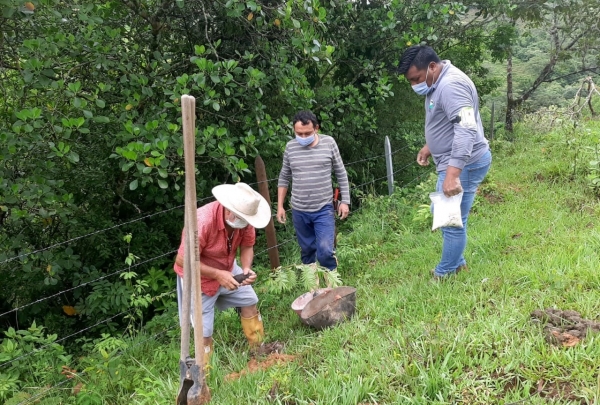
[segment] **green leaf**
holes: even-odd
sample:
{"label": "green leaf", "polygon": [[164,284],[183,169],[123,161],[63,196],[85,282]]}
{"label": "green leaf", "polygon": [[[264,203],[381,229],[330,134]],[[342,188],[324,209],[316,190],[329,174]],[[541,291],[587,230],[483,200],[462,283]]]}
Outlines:
{"label": "green leaf", "polygon": [[138,187],[138,179],[136,179],[132,181],[129,185],[129,189],[132,190],[132,191],[137,189]]}
{"label": "green leaf", "polygon": [[295,28],[299,29],[300,27],[301,29],[301,25],[299,21],[295,19],[292,18],[292,22]]}
{"label": "green leaf", "polygon": [[167,189],[168,187],[168,183],[165,181],[160,179],[157,181],[160,188],[163,189]]}
{"label": "green leaf", "polygon": [[27,110],[22,110],[15,113],[15,114],[20,120],[25,121],[30,117],[30,111],[26,109]]}
{"label": "green leaf", "polygon": [[78,154],[74,152],[70,152],[67,156],[67,157],[71,162],[75,163],[79,162],[79,156]]}
{"label": "green leaf", "polygon": [[108,117],[104,116],[96,116],[94,119],[95,122],[100,123],[109,123],[110,121],[110,119]]}
{"label": "green leaf", "polygon": [[220,109],[220,104],[218,102],[214,102],[213,101],[212,106],[215,111],[219,111]]}
{"label": "green leaf", "polygon": [[96,99],[96,102],[95,100],[96,105],[100,108],[104,108],[105,106],[105,101],[100,99]]}

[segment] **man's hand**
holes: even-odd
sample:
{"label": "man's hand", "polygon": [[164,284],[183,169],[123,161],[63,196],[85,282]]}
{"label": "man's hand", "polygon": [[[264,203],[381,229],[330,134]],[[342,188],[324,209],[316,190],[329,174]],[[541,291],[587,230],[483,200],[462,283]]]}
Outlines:
{"label": "man's hand", "polygon": [[426,166],[429,165],[429,158],[431,155],[428,145],[426,145],[418,152],[417,159],[417,163],[422,166]]}
{"label": "man's hand", "polygon": [[446,176],[442,186],[442,190],[447,197],[451,197],[458,194],[464,190],[461,185],[460,176],[462,170],[448,165],[446,172]]}
{"label": "man's hand", "polygon": [[277,219],[279,223],[285,224],[286,222],[286,213],[284,208],[282,207],[278,207],[277,214]]}
{"label": "man's hand", "polygon": [[243,271],[243,273],[244,275],[249,274],[249,277],[242,282],[241,286],[250,285],[255,282],[257,277],[256,273],[252,270],[248,268],[244,268]]}
{"label": "man's hand", "polygon": [[341,202],[338,206],[338,214],[340,219],[342,220],[348,217],[349,213],[349,208],[348,204],[342,203]]}
{"label": "man's hand", "polygon": [[216,280],[218,281],[220,285],[226,288],[231,291],[236,290],[240,285],[233,277],[232,273],[229,271],[223,270],[219,270],[217,274]]}

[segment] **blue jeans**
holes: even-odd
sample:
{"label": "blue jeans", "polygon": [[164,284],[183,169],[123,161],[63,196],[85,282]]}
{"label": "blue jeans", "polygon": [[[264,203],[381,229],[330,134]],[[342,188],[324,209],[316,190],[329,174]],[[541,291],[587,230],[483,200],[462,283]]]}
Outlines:
{"label": "blue jeans", "polygon": [[[461,266],[467,265],[463,254],[467,243],[467,225],[469,213],[473,204],[476,192],[478,187],[485,177],[490,167],[492,159],[491,153],[489,150],[481,159],[464,167],[460,175],[460,180],[464,191],[461,204],[461,211],[463,228],[449,227],[441,227],[443,239],[442,254],[441,259],[435,269],[434,274],[437,276],[445,276],[454,273]],[[446,175],[446,171],[438,172],[437,191],[442,191],[442,186]]]}
{"label": "blue jeans", "polygon": [[328,204],[316,212],[305,212],[292,209],[292,217],[297,239],[301,249],[301,259],[303,264],[309,264],[314,263],[317,259],[321,266],[334,271],[337,267],[337,259],[335,255],[334,241],[335,235],[335,218],[334,209],[332,204]]}

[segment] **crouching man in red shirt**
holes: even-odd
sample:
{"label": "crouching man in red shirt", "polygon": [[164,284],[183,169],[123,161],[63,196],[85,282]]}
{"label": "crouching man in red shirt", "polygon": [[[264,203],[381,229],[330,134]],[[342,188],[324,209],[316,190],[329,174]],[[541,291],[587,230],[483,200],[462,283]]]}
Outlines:
{"label": "crouching man in red shirt", "polygon": [[[254,254],[253,247],[255,243],[255,228],[265,228],[271,219],[271,211],[268,203],[262,196],[245,183],[238,183],[234,185],[227,184],[214,187],[212,192],[217,201],[205,205],[197,209],[198,242],[200,249],[202,304],[203,309],[204,363],[208,367],[213,350],[213,342],[214,308],[221,310],[233,307],[241,308],[241,321],[243,330],[252,350],[260,347],[264,338],[264,332],[262,320],[257,308],[258,298],[251,285],[257,277],[251,268]],[[174,266],[177,276],[177,294],[180,324],[182,321],[182,285],[185,236],[184,231]],[[244,273],[250,276],[239,284],[233,276]],[[235,260],[238,247],[240,254],[240,267]],[[193,326],[193,298],[192,296],[191,321]]]}

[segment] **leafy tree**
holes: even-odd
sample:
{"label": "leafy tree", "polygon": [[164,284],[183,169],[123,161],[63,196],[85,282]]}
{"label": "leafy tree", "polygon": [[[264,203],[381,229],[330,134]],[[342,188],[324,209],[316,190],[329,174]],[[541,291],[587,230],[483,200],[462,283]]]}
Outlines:
{"label": "leafy tree", "polygon": [[[409,91],[390,71],[405,46],[425,40],[464,69],[483,76],[482,61],[485,55],[484,23],[473,19],[468,5],[456,2],[425,4],[419,1],[357,2],[218,0],[214,2],[138,0],[63,3],[57,0],[39,0],[24,4],[11,0],[0,0],[0,73],[1,79],[0,128],[0,270],[5,277],[0,288],[3,309],[9,309],[55,293],[55,297],[18,312],[22,325],[37,317],[52,331],[94,323],[137,305],[136,317],[148,317],[160,306],[147,294],[159,296],[172,288],[166,275],[172,278],[170,250],[178,245],[181,229],[184,173],[179,100],[184,93],[197,98],[197,177],[199,198],[210,194],[211,186],[227,181],[252,180],[251,159],[260,151],[270,171],[278,172],[283,147],[291,135],[290,117],[300,109],[311,108],[319,114],[324,132],[336,136],[346,160],[380,154],[383,136],[390,132],[399,147],[415,141],[410,132],[416,127],[411,110],[421,102],[415,96],[392,112],[386,104],[396,89]],[[355,182],[374,177],[370,169],[351,173]],[[75,307],[76,316],[63,312],[62,306]],[[384,131],[378,134],[378,119],[382,119]],[[153,258],[158,258],[146,265],[132,268]],[[59,292],[85,284],[64,294]],[[122,237],[133,234],[128,243]]]}
{"label": "leafy tree", "polygon": [[[600,30],[596,16],[600,11],[597,1],[573,0],[558,2],[538,0],[534,1],[508,3],[504,9],[504,22],[496,32],[501,33],[509,32],[510,45],[495,49],[494,57],[500,59],[505,57],[507,61],[507,101],[505,123],[506,130],[512,133],[515,113],[543,84],[566,79],[576,80],[583,74],[590,71],[597,72],[599,67],[598,41]],[[514,66],[514,45],[519,35],[525,33],[536,27],[538,32],[548,32],[547,39],[545,61],[527,76],[531,78],[528,83],[519,89],[518,94],[515,89]]]}

